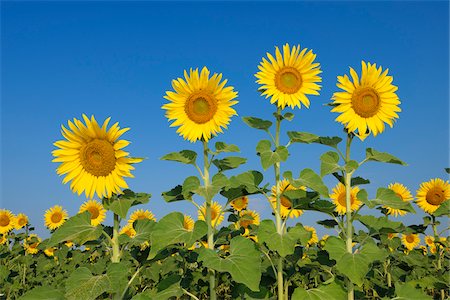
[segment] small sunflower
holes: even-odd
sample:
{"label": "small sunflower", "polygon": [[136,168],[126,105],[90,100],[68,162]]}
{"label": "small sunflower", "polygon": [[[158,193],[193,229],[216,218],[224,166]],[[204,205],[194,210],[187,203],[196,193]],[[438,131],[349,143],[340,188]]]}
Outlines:
{"label": "small sunflower", "polygon": [[312,235],[310,239],[308,240],[307,245],[310,246],[314,245],[314,244],[318,243],[319,240],[318,239],[317,233],[315,228],[313,227],[308,226],[304,226],[304,228],[308,231],[312,233]]}
{"label": "small sunflower", "polygon": [[427,247],[423,245],[420,245],[419,248],[420,249],[422,250],[422,254],[425,255],[427,255],[428,251]]}
{"label": "small sunflower", "polygon": [[[403,202],[408,202],[413,200],[413,197],[411,193],[408,189],[408,188],[403,185],[399,183],[392,183],[394,184],[389,184],[388,189],[390,189],[395,192],[397,196],[401,198]],[[387,206],[383,206],[387,211],[388,216],[389,215],[394,215],[396,218],[398,215],[402,216],[406,214],[407,212],[403,210],[399,209],[392,208]]]}
{"label": "small sunflower", "polygon": [[24,227],[24,226],[28,224],[29,221],[27,216],[25,214],[21,213],[19,213],[16,217],[15,229],[18,230],[19,230]]}
{"label": "small sunflower", "polygon": [[[333,188],[332,192],[333,192],[330,196],[336,206],[336,211],[341,215],[342,215],[346,213],[346,190],[344,185],[340,182]],[[360,187],[356,186],[351,188],[351,195],[350,199],[351,207],[350,207],[352,212],[358,209],[362,204],[362,203],[357,197],[357,195],[359,191],[359,188]]]}
{"label": "small sunflower", "polygon": [[[222,211],[222,206],[218,203],[214,201],[212,201],[211,208],[211,222],[213,226],[221,225],[220,224],[224,218],[224,214]],[[198,212],[198,219],[206,221],[206,203],[204,203],[200,208]]]}
{"label": "small sunflower", "polygon": [[24,241],[23,246],[27,254],[34,254],[38,253],[39,249],[37,248],[40,243],[42,240],[35,234],[30,234]]}
{"label": "small sunflower", "polygon": [[230,204],[233,209],[237,211],[241,211],[247,208],[248,204],[248,198],[247,196],[243,196],[232,200],[230,203]]}
{"label": "small sunflower", "polygon": [[110,118],[106,119],[101,127],[92,115],[90,120],[86,115],[82,114],[85,124],[81,121],[75,118],[73,122],[68,121],[69,130],[62,126],[61,132],[65,140],[60,140],[53,144],[60,149],[52,151],[54,157],[53,162],[61,163],[57,170],[58,175],[62,175],[67,174],[63,180],[64,185],[72,180],[70,187],[73,192],[79,195],[84,192],[89,199],[93,198],[95,193],[100,198],[106,197],[110,198],[113,192],[120,195],[122,188],[129,188],[123,177],[134,177],[130,172],[135,168],[131,165],[142,161],[142,159],[128,157],[129,153],[122,150],[131,142],[124,140],[118,140],[129,128],[120,129],[117,122],[107,130],[107,128]]}
{"label": "small sunflower", "polygon": [[45,255],[49,257],[53,257],[54,255],[54,253],[56,249],[55,247],[50,247],[52,248],[48,248],[44,250]]}
{"label": "small sunflower", "polygon": [[136,210],[131,214],[129,220],[127,221],[131,224],[132,224],[137,220],[142,220],[146,219],[154,221],[156,221],[156,219],[153,214],[153,213],[147,210],[144,211],[143,209],[140,209]]}
{"label": "small sunflower", "polygon": [[306,95],[319,95],[320,85],[317,85],[323,80],[318,76],[321,72],[319,63],[315,62],[316,54],[306,48],[301,50],[300,45],[290,47],[288,43],[283,46],[283,56],[278,47],[275,47],[275,57],[267,53],[268,60],[264,57],[258,67],[260,71],[254,75],[258,79],[256,82],[261,85],[262,95],[271,98],[270,103],[276,103],[282,110],[287,106],[292,108],[301,107],[301,103],[308,109],[310,102]]}
{"label": "small sunflower", "polygon": [[393,127],[394,120],[399,117],[397,113],[401,111],[399,107],[400,101],[395,92],[399,89],[392,84],[393,77],[387,75],[388,69],[383,71],[381,66],[377,68],[376,64],[366,63],[362,60],[362,73],[360,79],[354,69],[350,68],[351,79],[346,75],[337,77],[338,81],[337,86],[344,91],[335,92],[332,98],[336,106],[332,109],[332,112],[342,113],[335,120],[341,123],[350,131],[358,135],[362,141],[371,133],[375,136],[384,131],[386,122],[391,127]]}
{"label": "small sunflower", "polygon": [[[287,179],[283,179],[280,183],[280,201],[281,205],[280,210],[281,217],[284,219],[289,215],[290,218],[294,218],[298,217],[303,214],[303,211],[299,209],[292,209],[292,202],[286,197],[282,195],[286,191],[302,189],[300,190],[306,190],[306,187],[294,188]],[[277,209],[276,186],[272,186],[270,200],[275,211]]]}
{"label": "small sunflower", "polygon": [[4,234],[7,233],[12,230],[15,226],[16,221],[15,217],[10,210],[2,209],[0,209],[0,234]]}
{"label": "small sunflower", "polygon": [[425,236],[425,241],[426,245],[430,246],[434,245],[434,240],[435,240],[433,236]]}
{"label": "small sunflower", "polygon": [[132,223],[128,223],[120,230],[119,234],[125,234],[131,238],[133,238],[136,234],[136,232],[133,227]]}
{"label": "small sunflower", "polygon": [[439,208],[441,204],[450,199],[450,185],[448,181],[445,181],[439,178],[431,179],[430,181],[422,183],[416,194],[416,202],[419,207],[423,209],[426,213],[432,214]]}
{"label": "small sunflower", "polygon": [[62,206],[56,205],[46,210],[46,211],[44,215],[45,225],[48,229],[53,230],[57,229],[58,228],[64,224],[68,217],[68,213],[67,212]]}
{"label": "small sunflower", "polygon": [[248,228],[249,225],[259,225],[260,223],[260,218],[259,214],[255,211],[249,210],[244,210],[246,211],[241,211],[239,215],[240,219],[239,221],[239,225],[244,228]]}
{"label": "small sunflower", "polygon": [[184,215],[183,228],[188,231],[193,231],[194,227],[195,224],[193,218],[187,215]]}
{"label": "small sunflower", "polygon": [[102,204],[101,203],[94,200],[89,200],[85,202],[80,206],[79,213],[81,213],[86,211],[90,211],[89,212],[91,216],[91,224],[92,226],[96,226],[100,224],[105,220],[106,216],[106,210]]}
{"label": "small sunflower", "polygon": [[410,251],[419,245],[420,241],[420,238],[418,234],[408,234],[406,235],[402,235],[401,240],[404,246]]}
{"label": "small sunflower", "polygon": [[67,241],[64,243],[68,248],[72,248],[74,244],[72,241]]}
{"label": "small sunflower", "polygon": [[7,235],[3,234],[0,234],[0,245],[2,245],[6,243],[7,241]]}
{"label": "small sunflower", "polygon": [[223,132],[221,128],[227,128],[231,117],[237,113],[231,106],[235,105],[239,101],[233,101],[238,96],[231,86],[224,87],[228,80],[221,81],[223,75],[215,73],[209,78],[210,72],[205,66],[199,74],[198,69],[192,70],[188,73],[184,71],[185,80],[181,78],[172,81],[172,86],[175,92],[167,91],[164,98],[170,101],[170,103],[164,104],[161,108],[166,110],[166,116],[169,121],[174,120],[170,127],[180,126],[177,131],[183,138],[193,142],[202,139],[207,141],[219,133]]}

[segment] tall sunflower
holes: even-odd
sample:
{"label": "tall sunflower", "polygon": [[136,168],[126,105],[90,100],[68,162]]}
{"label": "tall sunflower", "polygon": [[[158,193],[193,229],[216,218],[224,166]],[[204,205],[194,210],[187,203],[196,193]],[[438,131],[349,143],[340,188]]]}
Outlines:
{"label": "tall sunflower", "polygon": [[27,216],[25,214],[21,213],[19,213],[16,217],[15,228],[16,230],[20,230],[22,228],[26,225],[27,225],[29,221]]}
{"label": "tall sunflower", "polygon": [[[294,218],[298,217],[303,214],[303,210],[292,208],[292,201],[282,194],[286,191],[302,189],[300,190],[306,190],[306,187],[294,188],[287,179],[283,179],[280,183],[280,204],[281,202],[280,212],[281,216],[284,220],[289,215],[290,218]],[[276,190],[276,186],[272,186],[270,200],[275,211],[277,209]]]}
{"label": "tall sunflower", "polygon": [[404,246],[410,251],[419,245],[420,241],[420,238],[418,234],[408,234],[406,235],[402,235],[401,240]]}
{"label": "tall sunflower", "polygon": [[400,101],[395,92],[399,89],[392,84],[393,77],[388,75],[388,68],[384,72],[381,66],[377,68],[376,64],[366,63],[362,60],[362,71],[360,79],[354,68],[350,68],[350,73],[351,79],[346,75],[337,77],[338,81],[337,86],[344,91],[334,93],[332,99],[335,106],[332,110],[332,112],[342,113],[335,120],[341,123],[350,131],[358,135],[362,141],[371,133],[375,136],[384,131],[386,122],[392,128],[395,119],[399,117],[397,113],[401,111],[399,107]]}
{"label": "tall sunflower", "polygon": [[26,253],[31,254],[35,254],[39,252],[39,251],[38,247],[41,242],[42,241],[40,237],[39,237],[35,234],[31,234],[24,240],[23,244],[24,250],[25,248]]}
{"label": "tall sunflower", "polygon": [[422,183],[416,194],[416,202],[419,207],[423,209],[426,213],[432,214],[439,208],[441,204],[450,199],[450,185],[448,181],[445,181],[439,178],[435,178],[427,182]]}
{"label": "tall sunflower", "polygon": [[174,120],[170,127],[180,126],[177,131],[183,138],[193,142],[202,139],[207,141],[219,133],[223,132],[221,128],[227,128],[231,117],[237,113],[231,106],[235,105],[238,101],[233,100],[238,96],[233,87],[229,86],[225,87],[227,80],[221,81],[223,75],[215,73],[209,78],[210,72],[205,66],[199,74],[198,69],[190,70],[189,74],[184,70],[184,75],[185,79],[179,78],[172,81],[172,86],[175,91],[167,91],[164,98],[170,101],[170,103],[164,104],[161,108],[166,110],[166,116],[170,121]]}
{"label": "tall sunflower", "polygon": [[101,203],[94,200],[89,200],[85,202],[80,206],[79,213],[81,213],[86,211],[90,211],[89,212],[91,216],[91,224],[92,226],[96,226],[100,224],[105,220],[106,216],[106,210],[102,204]]}
{"label": "tall sunflower", "polygon": [[307,245],[310,246],[314,245],[314,244],[318,243],[319,240],[318,239],[317,233],[315,228],[310,226],[304,226],[304,228],[308,231],[312,233],[312,235],[310,239],[308,240]]}
{"label": "tall sunflower", "polygon": [[131,225],[132,224],[137,220],[141,220],[146,219],[154,221],[156,221],[156,219],[153,214],[153,213],[147,210],[144,211],[143,209],[137,209],[139,210],[135,210],[130,216],[130,217],[128,221]]}
{"label": "tall sunflower", "polygon": [[[393,183],[388,185],[388,189],[390,189],[395,192],[397,196],[401,198],[402,201],[407,202],[412,201],[413,197],[411,193],[408,188],[403,185],[399,183]],[[392,208],[387,206],[383,206],[387,211],[388,216],[389,215],[394,215],[396,218],[398,215],[402,216],[406,214],[407,214],[407,212],[403,210]]]}
{"label": "tall sunflower", "polygon": [[[345,186],[340,182],[333,188],[331,196],[330,197],[333,201],[336,206],[336,211],[341,215],[347,214],[346,213],[346,193]],[[356,186],[351,188],[351,195],[350,199],[351,207],[350,205],[351,211],[354,211],[358,209],[362,204],[362,203],[357,197],[357,195],[359,191],[359,188],[360,187]]]}
{"label": "tall sunflower", "polygon": [[129,188],[123,177],[133,177],[131,172],[134,168],[131,164],[143,161],[139,158],[131,158],[127,156],[130,154],[122,149],[131,143],[125,140],[118,140],[129,128],[120,129],[117,122],[107,130],[107,128],[110,118],[106,119],[101,127],[92,115],[90,120],[86,115],[82,114],[85,124],[81,121],[75,118],[73,122],[68,121],[69,130],[62,126],[61,132],[65,140],[60,140],[53,144],[60,149],[52,151],[54,157],[53,162],[57,162],[61,163],[57,170],[58,175],[66,175],[63,180],[64,185],[72,180],[70,186],[71,190],[79,195],[84,192],[87,198],[93,199],[95,193],[99,198],[106,197],[110,198],[113,193],[120,194],[122,188]]}
{"label": "tall sunflower", "polygon": [[276,102],[277,106],[283,109],[287,106],[292,108],[301,107],[301,103],[308,109],[310,102],[306,95],[319,95],[320,85],[316,84],[323,80],[318,76],[321,72],[319,63],[315,62],[316,54],[306,48],[301,50],[300,45],[290,47],[288,43],[283,46],[283,56],[278,47],[275,47],[275,57],[267,53],[268,60],[264,57],[258,67],[260,71],[254,75],[258,79],[256,82],[261,85],[260,89],[267,98],[271,97],[270,101],[272,104]]}
{"label": "tall sunflower", "polygon": [[10,210],[2,209],[0,209],[0,234],[4,234],[7,233],[12,230],[15,226],[15,217]]}
{"label": "tall sunflower", "polygon": [[[213,226],[221,225],[220,224],[224,218],[224,214],[222,211],[222,206],[218,203],[214,201],[212,201],[211,206],[211,222]],[[206,203],[204,203],[200,208],[198,212],[198,219],[206,221]]]}
{"label": "tall sunflower", "polygon": [[242,211],[242,210],[247,208],[248,204],[248,198],[247,196],[243,196],[232,200],[230,203],[231,207],[235,210],[238,211]]}
{"label": "tall sunflower", "polygon": [[62,206],[56,205],[46,210],[46,211],[44,215],[45,226],[50,230],[54,230],[58,228],[64,224],[68,217],[68,213],[67,212]]}

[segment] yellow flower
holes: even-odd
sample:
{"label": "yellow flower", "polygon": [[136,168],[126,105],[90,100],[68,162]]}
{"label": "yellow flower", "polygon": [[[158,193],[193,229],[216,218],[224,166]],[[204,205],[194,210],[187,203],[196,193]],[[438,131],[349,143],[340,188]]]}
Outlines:
{"label": "yellow flower", "polygon": [[427,255],[428,251],[426,246],[422,245],[419,246],[419,247],[422,251],[423,255]]}
{"label": "yellow flower", "polygon": [[248,210],[244,210],[246,211],[241,211],[239,215],[240,217],[239,221],[239,225],[244,228],[248,228],[249,225],[259,225],[260,223],[260,219],[259,215],[256,211]]}
{"label": "yellow flower", "polygon": [[[405,202],[412,201],[413,197],[411,193],[408,189],[408,188],[403,185],[399,183],[393,183],[388,186],[388,188],[395,192],[397,196],[401,198],[401,200]],[[406,214],[407,212],[403,210],[392,208],[387,206],[383,206],[387,211],[388,216],[389,215],[394,215],[396,218],[398,215],[402,216]]]}
{"label": "yellow flower", "polygon": [[44,250],[45,255],[49,257],[53,257],[54,255],[54,253],[56,249],[55,247],[52,247]]}
{"label": "yellow flower", "polygon": [[[280,183],[280,213],[282,218],[285,219],[289,215],[290,218],[295,218],[300,216],[304,212],[301,210],[292,208],[292,203],[287,197],[283,196],[284,192],[292,190],[306,190],[305,187],[296,188],[291,185],[287,179],[283,179]],[[276,186],[272,186],[270,200],[275,211],[276,211],[277,207],[276,192]]]}
{"label": "yellow flower", "polygon": [[12,230],[15,226],[15,221],[16,221],[15,217],[10,210],[2,209],[0,209],[0,234],[4,234],[7,233]]}
{"label": "yellow flower", "polygon": [[317,230],[313,227],[308,226],[304,226],[304,228],[308,231],[312,233],[312,235],[310,239],[308,240],[307,245],[310,246],[314,245],[315,244],[319,242],[318,237],[316,231]]}
{"label": "yellow flower", "polygon": [[0,234],[0,245],[2,245],[6,243],[7,241],[7,235],[3,234]]}
{"label": "yellow flower", "polygon": [[21,213],[19,213],[16,218],[15,228],[16,230],[20,230],[22,228],[26,225],[27,225],[29,221],[27,216],[25,214]]}
{"label": "yellow flower", "polygon": [[248,205],[248,198],[247,196],[243,196],[232,200],[230,203],[234,210],[239,211],[246,209]]}
{"label": "yellow flower", "polygon": [[286,43],[283,47],[283,56],[278,47],[275,47],[275,57],[267,53],[268,60],[264,57],[258,67],[260,71],[254,75],[259,79],[256,82],[261,85],[260,89],[267,98],[271,97],[270,103],[276,103],[279,108],[283,109],[287,106],[292,108],[301,107],[301,103],[308,109],[310,102],[306,95],[319,95],[320,85],[316,84],[322,81],[321,77],[317,75],[321,73],[319,62],[314,62],[316,55],[305,47],[302,51],[299,45],[291,47]]}
{"label": "yellow flower", "polygon": [[[222,211],[222,206],[218,203],[214,201],[212,201],[211,208],[211,223],[214,227],[220,225],[224,218],[224,214]],[[206,221],[206,203],[204,203],[200,208],[198,212],[198,219]]]}
{"label": "yellow flower", "polygon": [[71,241],[66,241],[64,244],[69,248],[73,248],[71,247],[75,244]]}
{"label": "yellow flower", "polygon": [[[342,215],[346,213],[346,191],[345,186],[341,183],[340,182],[333,188],[332,192],[333,192],[330,196],[336,206],[336,209],[335,209],[338,213]],[[351,194],[350,192],[351,198],[350,196],[351,211],[354,211],[358,209],[362,204],[362,203],[357,197],[357,195],[359,191],[359,188],[360,187],[356,186],[351,188]]]}
{"label": "yellow flower", "polygon": [[430,181],[422,183],[416,194],[416,202],[419,207],[423,209],[426,213],[432,214],[439,208],[441,204],[450,199],[450,185],[448,181],[445,181],[439,178],[431,179]]}
{"label": "yellow flower", "polygon": [[434,237],[432,236],[425,236],[425,241],[426,245],[430,246],[434,245]]}
{"label": "yellow flower", "polygon": [[156,220],[152,212],[148,211],[149,210],[137,209],[139,210],[135,210],[130,216],[130,219],[127,221],[131,224],[132,224],[137,220],[142,220],[146,219],[154,221],[156,221]]}
{"label": "yellow flower", "polygon": [[54,157],[53,162],[61,163],[57,170],[58,175],[62,175],[67,174],[63,180],[64,185],[72,180],[70,187],[73,192],[79,195],[84,192],[89,199],[93,198],[95,193],[100,198],[106,197],[110,198],[113,193],[120,194],[123,188],[129,188],[123,177],[133,177],[130,171],[135,168],[130,164],[141,162],[142,159],[128,157],[129,153],[123,150],[130,142],[123,140],[118,140],[120,136],[130,129],[128,128],[120,129],[117,122],[107,130],[107,128],[110,118],[106,119],[101,127],[99,125],[93,115],[90,120],[86,115],[82,114],[85,124],[81,121],[75,118],[73,122],[68,121],[69,130],[62,126],[61,132],[65,140],[60,140],[53,144],[60,149],[52,151]]}
{"label": "yellow flower", "polygon": [[140,244],[140,251],[143,251],[149,247],[150,245],[148,241],[144,241],[144,242]]}
{"label": "yellow flower", "polygon": [[64,224],[68,217],[68,213],[67,212],[62,206],[56,205],[46,210],[46,211],[44,215],[45,226],[51,230],[54,230],[58,228]]}
{"label": "yellow flower", "polygon": [[[101,203],[94,200],[89,200],[85,202],[80,206],[79,213],[81,213],[87,211],[90,213],[91,217],[91,224],[92,226],[96,226],[100,224],[105,220],[106,216],[106,210]],[[121,200],[116,200],[119,201]]]}
{"label": "yellow flower", "polygon": [[224,245],[219,246],[219,249],[223,251],[228,253],[230,250],[230,245],[222,244]]}
{"label": "yellow flower", "polygon": [[133,225],[132,223],[128,223],[120,230],[119,234],[125,234],[131,238],[132,238],[136,235],[136,231],[134,230]]}
{"label": "yellow flower", "polygon": [[335,119],[344,125],[349,131],[358,135],[362,141],[371,133],[375,136],[384,131],[386,122],[391,128],[401,109],[397,106],[401,103],[395,92],[399,89],[392,84],[393,77],[387,75],[388,69],[383,71],[381,66],[377,68],[376,64],[366,63],[362,60],[362,73],[360,79],[353,68],[350,68],[351,79],[346,75],[337,77],[338,81],[337,86],[344,91],[334,93],[332,98],[335,106],[332,110],[332,112],[342,113]]}
{"label": "yellow flower", "polygon": [[181,78],[172,81],[172,86],[175,92],[167,91],[164,98],[170,101],[170,103],[164,104],[161,108],[166,110],[166,116],[169,121],[174,120],[170,127],[180,126],[177,131],[183,138],[193,142],[202,139],[207,141],[219,133],[223,132],[221,128],[227,128],[231,117],[237,113],[231,106],[235,105],[239,101],[232,101],[238,96],[231,86],[224,87],[228,80],[221,81],[223,75],[215,73],[209,78],[210,72],[205,66],[199,75],[198,69],[192,70],[188,73],[184,71],[185,80]]}
{"label": "yellow flower", "polygon": [[38,253],[39,249],[37,248],[40,243],[42,240],[35,234],[30,234],[24,241],[23,246],[27,254],[34,254]]}
{"label": "yellow flower", "polygon": [[391,240],[399,234],[397,233],[388,233],[388,239]]}
{"label": "yellow flower", "polygon": [[258,243],[258,237],[253,235],[247,235],[246,237],[252,240],[256,243]]}
{"label": "yellow flower", "polygon": [[410,251],[419,245],[420,241],[419,235],[417,234],[410,234],[406,235],[402,235],[402,238],[401,238],[403,245],[408,249],[406,250]]}
{"label": "yellow flower", "polygon": [[188,231],[193,231],[194,227],[195,224],[193,218],[187,215],[184,215],[183,228]]}

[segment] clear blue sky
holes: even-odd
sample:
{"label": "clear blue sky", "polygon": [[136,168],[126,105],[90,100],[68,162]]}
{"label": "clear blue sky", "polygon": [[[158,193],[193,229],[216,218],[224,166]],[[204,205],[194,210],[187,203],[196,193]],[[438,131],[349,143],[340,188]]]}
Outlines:
{"label": "clear blue sky", "polygon": [[[400,118],[393,129],[389,128],[377,138],[370,137],[364,143],[356,142],[353,151],[355,158],[362,158],[365,146],[390,152],[406,161],[409,167],[370,163],[358,175],[369,177],[372,182],[367,188],[373,198],[377,187],[385,187],[392,181],[404,182],[414,194],[420,183],[435,177],[447,179],[449,132],[449,2],[427,2],[220,2],[216,3],[196,2],[1,2],[1,200],[0,207],[28,214],[40,235],[49,236],[43,224],[43,211],[56,204],[63,205],[73,216],[85,198],[74,195],[55,173],[57,164],[52,162],[53,141],[61,139],[60,125],[75,117],[80,118],[82,113],[93,114],[101,122],[108,116],[131,129],[124,137],[133,143],[127,148],[132,155],[149,157],[146,161],[136,166],[135,179],[127,180],[134,191],[153,193],[152,201],[143,208],[149,209],[159,218],[174,210],[186,212],[196,217],[196,210],[186,202],[165,203],[160,196],[162,191],[168,190],[196,171],[192,168],[158,159],[166,153],[186,149],[199,150],[201,145],[183,141],[168,124],[161,106],[172,79],[179,77],[186,68],[208,66],[212,72],[222,72],[239,93],[238,117],[234,117],[228,131],[214,139],[237,144],[249,162],[237,172],[249,169],[261,169],[255,149],[258,140],[265,137],[263,133],[246,127],[239,117],[251,115],[269,119],[275,107],[258,94],[254,75],[262,56],[287,42],[314,49],[323,71],[323,86],[320,96],[311,97],[311,109],[295,110],[296,118],[283,129],[307,131],[323,135],[339,135],[343,132],[326,105],[335,90],[336,76],[347,73],[349,65],[360,69],[361,59],[390,68],[402,102]],[[299,170],[308,167],[319,171],[319,157],[327,148],[314,145],[295,145],[284,170],[291,169],[297,177]],[[269,207],[262,197],[252,197],[250,207],[259,209],[264,219],[270,216]],[[299,220],[305,224],[313,225],[319,216],[308,211]],[[420,222],[423,214],[403,218],[407,224]],[[264,182],[273,183],[273,173],[268,171]],[[330,178],[326,178],[330,188],[336,183]]]}

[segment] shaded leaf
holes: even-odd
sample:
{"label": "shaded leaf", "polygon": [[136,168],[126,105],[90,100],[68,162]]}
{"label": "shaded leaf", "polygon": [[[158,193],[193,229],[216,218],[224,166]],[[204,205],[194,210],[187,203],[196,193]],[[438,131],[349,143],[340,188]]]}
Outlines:
{"label": "shaded leaf", "polygon": [[305,132],[298,132],[290,131],[286,134],[288,134],[291,143],[305,143],[307,144],[316,143],[329,146],[334,148],[338,147],[336,146],[343,140],[339,137],[322,137],[311,133]]}
{"label": "shaded leaf", "polygon": [[66,281],[66,293],[65,295],[67,299],[82,300],[90,300],[95,299],[99,296],[105,292],[110,288],[110,284],[106,274],[95,276],[93,276],[91,272],[88,268],[84,267],[79,268],[74,270]]}
{"label": "shaded leaf", "polygon": [[322,285],[317,288],[314,288],[306,290],[301,287],[297,287],[292,295],[292,300],[343,300],[347,299],[347,294],[343,288],[338,284],[333,282],[327,285]]}
{"label": "shaded leaf", "polygon": [[65,299],[64,297],[64,293],[61,291],[52,287],[48,286],[38,286],[27,292],[17,300],[34,300],[38,299],[55,300],[61,300]]}
{"label": "shaded leaf", "polygon": [[214,165],[218,168],[220,172],[227,170],[234,169],[245,163],[247,159],[240,157],[227,157],[223,159],[216,159],[212,161]]}
{"label": "shaded leaf", "polygon": [[197,155],[197,153],[193,151],[189,150],[184,150],[177,152],[173,152],[161,157],[161,160],[165,160],[178,162],[186,164],[195,164]]}
{"label": "shaded leaf", "polygon": [[217,153],[226,152],[240,152],[240,151],[239,147],[233,144],[227,144],[223,142],[216,142],[215,144],[215,148]]}
{"label": "shaded leaf", "polygon": [[294,187],[298,188],[302,186],[305,186],[317,192],[321,195],[328,198],[329,194],[327,186],[323,182],[320,176],[316,174],[313,170],[309,169],[305,169],[300,172],[300,175],[298,179],[292,179],[292,173],[289,171],[283,173],[283,177],[289,180],[289,181]]}
{"label": "shaded leaf", "polygon": [[341,170],[341,168],[338,164],[339,160],[339,156],[337,152],[330,151],[325,153],[320,157],[321,163],[320,171],[322,177],[328,174],[334,173],[335,172]]}
{"label": "shaded leaf", "polygon": [[371,161],[383,162],[387,163],[398,164],[406,166],[407,164],[396,157],[388,153],[384,152],[380,152],[372,148],[367,148],[366,151],[366,160]]}
{"label": "shaded leaf", "polygon": [[253,128],[267,131],[271,127],[272,123],[271,121],[265,120],[259,118],[253,117],[243,117],[242,120],[249,126]]}

